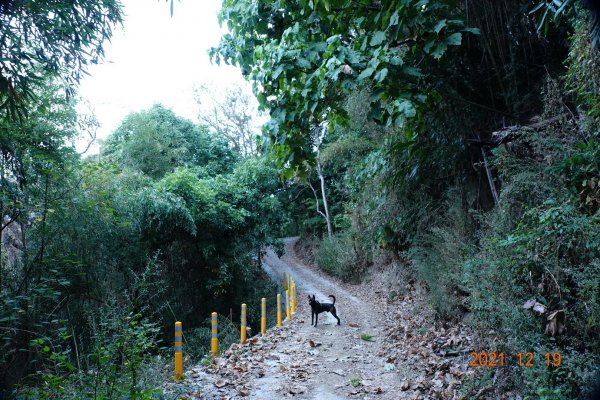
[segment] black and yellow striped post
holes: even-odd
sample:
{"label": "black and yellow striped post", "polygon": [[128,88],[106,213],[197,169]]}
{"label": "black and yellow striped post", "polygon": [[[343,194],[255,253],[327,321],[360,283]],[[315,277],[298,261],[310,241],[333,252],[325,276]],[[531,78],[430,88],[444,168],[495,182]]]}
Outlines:
{"label": "black and yellow striped post", "polygon": [[245,302],[241,307],[241,337],[240,341],[243,345],[246,341],[246,332],[247,316],[246,318],[247,310]]}
{"label": "black and yellow striped post", "polygon": [[291,319],[290,300],[290,291],[288,288],[285,293],[285,298],[286,316],[286,320],[290,320]]}
{"label": "black and yellow striped post", "polygon": [[277,327],[282,327],[282,317],[281,298],[281,294],[277,294]]}
{"label": "black and yellow striped post", "polygon": [[284,290],[287,290],[287,275],[285,271],[283,274],[283,286]]}
{"label": "black and yellow striped post", "polygon": [[218,329],[218,325],[217,314],[218,313],[214,312],[211,315],[211,353],[213,357],[217,355],[218,353],[218,335],[217,337]]}
{"label": "black and yellow striped post", "polygon": [[177,321],[175,324],[175,344],[174,348],[175,352],[175,368],[174,379],[179,382],[183,377],[183,368],[182,345],[182,322]]}
{"label": "black and yellow striped post", "polygon": [[266,331],[266,322],[267,318],[266,311],[266,298],[262,298],[261,301],[261,335],[265,337]]}

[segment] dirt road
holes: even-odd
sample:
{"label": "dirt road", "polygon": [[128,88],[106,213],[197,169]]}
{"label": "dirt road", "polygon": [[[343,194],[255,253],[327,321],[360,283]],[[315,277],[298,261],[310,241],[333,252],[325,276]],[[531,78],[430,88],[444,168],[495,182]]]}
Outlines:
{"label": "dirt road", "polygon": [[[386,363],[386,359],[379,355],[383,353],[382,342],[377,334],[383,330],[379,316],[378,305],[361,298],[320,272],[305,265],[296,257],[292,247],[297,239],[286,239],[286,254],[280,259],[270,250],[265,259],[266,268],[271,268],[279,277],[285,272],[292,275],[297,282],[298,292],[298,315],[292,322],[293,335],[292,340],[296,345],[283,344],[282,350],[291,351],[291,363],[309,367],[310,373],[301,385],[306,390],[297,398],[308,399],[341,399],[353,395],[372,393],[371,397],[397,399],[402,383],[393,363]],[[252,394],[251,398],[269,398],[269,393],[279,393],[280,387],[293,386],[298,383],[291,377],[277,369],[277,364],[266,369],[263,384]],[[318,326],[313,328],[310,323],[311,313],[307,298],[308,295],[316,295],[317,300],[331,303],[330,294],[336,296],[336,308],[342,323],[338,326],[335,318],[328,313],[320,314]],[[372,335],[371,341],[361,340],[361,335]],[[310,348],[310,341],[320,345]]]}
{"label": "dirt road", "polygon": [[[467,357],[447,359],[443,349],[467,342],[454,331],[436,330],[427,315],[414,315],[415,304],[409,294],[391,301],[381,280],[375,279],[364,285],[348,286],[334,280],[313,267],[304,264],[296,255],[294,248],[297,238],[285,239],[285,254],[281,259],[270,249],[264,260],[264,270],[275,279],[281,279],[284,272],[292,275],[297,283],[298,307],[296,315],[281,328],[271,328],[265,337],[254,337],[249,344],[243,346],[235,344],[209,367],[197,366],[186,373],[187,384],[190,388],[187,398],[218,399],[246,398],[251,399],[274,399],[283,397],[326,400],[353,398],[368,399],[445,399],[460,398],[456,390],[465,374]],[[334,294],[341,325],[328,313],[320,314],[318,328],[310,325],[311,314],[307,296],[314,294],[319,301],[332,301],[326,296]]]}

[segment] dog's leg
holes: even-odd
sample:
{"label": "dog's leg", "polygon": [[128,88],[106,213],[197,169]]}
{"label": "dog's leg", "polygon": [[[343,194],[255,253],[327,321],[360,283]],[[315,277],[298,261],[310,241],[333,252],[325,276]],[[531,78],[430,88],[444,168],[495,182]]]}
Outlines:
{"label": "dog's leg", "polygon": [[335,307],[332,307],[331,311],[330,312],[337,320],[338,321],[338,325],[341,325],[340,320],[340,318],[336,315],[336,311]]}
{"label": "dog's leg", "polygon": [[318,313],[315,313],[315,322],[314,327],[317,327],[318,321]]}
{"label": "dog's leg", "polygon": [[311,310],[311,326],[315,325],[314,324],[314,318],[315,314],[314,311]]}

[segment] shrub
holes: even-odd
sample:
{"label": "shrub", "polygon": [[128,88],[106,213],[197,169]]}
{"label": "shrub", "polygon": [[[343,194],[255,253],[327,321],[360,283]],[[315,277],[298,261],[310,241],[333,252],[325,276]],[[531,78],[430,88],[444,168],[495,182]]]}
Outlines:
{"label": "shrub", "polygon": [[360,263],[354,247],[354,242],[348,234],[345,234],[324,238],[321,242],[319,247],[315,255],[315,260],[319,267],[329,274],[345,281],[355,281],[359,279],[363,271],[363,267]]}
{"label": "shrub", "polygon": [[[211,336],[211,318],[207,318],[203,327],[194,328],[184,332],[184,343],[185,349],[184,353],[186,357],[190,357],[193,363],[197,363],[210,353]],[[232,344],[240,341],[239,324],[232,322],[227,316],[220,316],[218,319],[218,331],[219,347],[220,351],[226,350]]]}
{"label": "shrub", "polygon": [[150,377],[145,371],[153,353],[156,349],[155,345],[158,329],[156,325],[138,315],[128,313],[116,307],[109,307],[101,311],[102,318],[94,325],[90,350],[86,356],[75,355],[77,365],[69,361],[73,356],[68,346],[68,341],[76,339],[70,336],[65,326],[60,329],[64,345],[50,342],[45,338],[34,339],[32,345],[42,357],[43,370],[34,386],[22,387],[15,397],[34,400],[95,398],[151,400],[159,392],[156,388],[159,383],[154,376]]}
{"label": "shrub", "polygon": [[438,224],[415,238],[413,246],[407,253],[412,263],[413,270],[418,278],[426,283],[429,291],[429,300],[435,310],[444,318],[456,318],[462,313],[462,297],[469,292],[463,281],[463,269],[465,261],[475,253],[476,242],[471,219],[462,208],[459,202],[460,198],[454,190],[450,190],[447,195],[446,206],[436,219]]}

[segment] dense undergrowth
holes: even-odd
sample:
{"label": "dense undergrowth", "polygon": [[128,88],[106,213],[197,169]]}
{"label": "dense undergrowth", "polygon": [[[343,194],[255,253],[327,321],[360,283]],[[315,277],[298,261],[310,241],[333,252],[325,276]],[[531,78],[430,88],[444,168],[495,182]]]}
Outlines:
{"label": "dense undergrowth", "polygon": [[[305,245],[313,250],[314,260],[327,272],[346,281],[357,281],[382,259],[378,254],[386,251],[391,259],[402,262],[410,275],[425,283],[429,302],[442,321],[466,321],[476,333],[476,351],[503,352],[514,360],[518,353],[533,352],[535,367],[491,369],[469,385],[479,388],[492,384],[497,397],[508,391],[518,392],[528,399],[570,399],[586,395],[596,382],[600,360],[600,142],[598,51],[591,48],[584,20],[576,20],[570,39],[570,49],[563,59],[567,67],[543,72],[535,84],[530,81],[529,121],[497,124],[492,113],[461,107],[459,114],[451,114],[447,104],[437,103],[420,122],[429,135],[420,134],[411,144],[398,139],[398,132],[371,125],[356,102],[366,94],[352,95],[346,106],[351,119],[350,126],[323,140],[320,157],[328,177],[327,195],[336,229],[333,237],[325,235],[322,216],[304,220]],[[337,154],[337,158],[322,157],[340,141],[357,134],[372,140],[367,156],[361,156],[362,149]],[[548,366],[546,356],[558,352],[562,356],[560,367]],[[475,124],[488,127],[496,136],[465,130]],[[449,56],[446,66],[468,57],[463,53]],[[518,100],[507,94],[509,110]],[[497,202],[492,194],[490,177],[497,193]],[[497,138],[503,138],[501,146],[493,143]],[[426,148],[428,160],[420,160]]]}
{"label": "dense undergrowth", "polygon": [[[130,115],[104,144],[100,155],[81,160],[65,137],[70,131],[56,130],[56,147],[51,151],[26,149],[20,161],[27,177],[27,184],[7,177],[3,182],[2,205],[5,212],[0,280],[0,395],[31,399],[126,398],[150,399],[160,395],[159,385],[172,375],[172,341],[174,321],[184,322],[187,362],[200,362],[210,349],[210,313],[216,311],[221,317],[220,339],[222,348],[239,339],[237,327],[241,303],[248,303],[248,324],[259,327],[260,297],[269,297],[269,308],[274,310],[276,287],[259,267],[264,245],[277,245],[284,214],[277,192],[281,186],[273,163],[257,156],[243,158],[231,150],[223,138],[178,116],[158,104],[148,110]],[[31,113],[28,125],[14,122],[15,130],[39,129],[44,124],[75,124],[74,102],[62,104],[61,115],[52,120],[46,115]]]}

